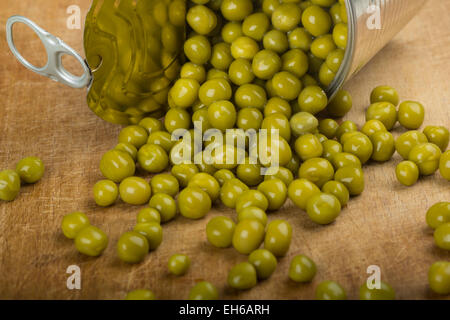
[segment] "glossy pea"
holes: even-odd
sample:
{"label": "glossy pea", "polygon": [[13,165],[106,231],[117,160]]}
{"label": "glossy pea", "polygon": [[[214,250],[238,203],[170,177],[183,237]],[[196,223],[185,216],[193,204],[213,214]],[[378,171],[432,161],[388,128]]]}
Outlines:
{"label": "glossy pea", "polygon": [[235,208],[237,199],[240,194],[249,189],[248,186],[247,186],[238,179],[234,178],[227,181],[222,185],[220,192],[220,198],[223,204],[228,207],[231,208]]}
{"label": "glossy pea", "polygon": [[404,101],[399,105],[398,114],[398,120],[401,125],[407,129],[418,129],[422,124],[424,120],[425,112],[423,105],[421,103],[414,101]]}
{"label": "glossy pea", "polygon": [[359,291],[360,300],[395,300],[395,291],[388,283],[381,281],[380,280],[379,286],[380,284],[380,288],[369,288],[365,282],[360,288]]}
{"label": "glossy pea", "polygon": [[434,234],[434,240],[436,245],[440,248],[444,250],[450,250],[450,222],[448,222],[440,225],[435,229]]}
{"label": "glossy pea", "polygon": [[307,203],[306,209],[307,213],[311,220],[316,223],[324,225],[332,223],[337,218],[341,211],[341,206],[340,202],[338,198],[331,194],[325,193],[319,193],[310,198]]}
{"label": "glossy pea", "polygon": [[400,154],[403,159],[408,159],[409,155],[410,152],[412,148],[419,144],[428,142],[427,137],[421,132],[414,130],[410,131],[409,131],[402,134],[396,139],[395,144],[396,151]]}
{"label": "glossy pea", "polygon": [[441,155],[441,156],[439,164],[439,170],[442,177],[447,180],[450,181],[450,150],[445,152]]}
{"label": "glossy pea", "polygon": [[267,180],[260,183],[257,189],[259,191],[267,198],[268,202],[268,210],[277,210],[281,208],[284,204],[286,200],[287,196],[287,188],[285,184],[282,180],[274,178],[274,179]]}
{"label": "glossy pea", "polygon": [[276,269],[277,265],[277,260],[275,256],[269,251],[265,249],[258,249],[249,254],[248,262],[252,264],[256,271],[258,279],[266,279],[270,277]]}
{"label": "glossy pea", "polygon": [[305,179],[296,179],[289,185],[288,190],[288,195],[292,202],[298,207],[305,210],[307,205],[308,200],[315,195],[320,193],[320,189],[313,183]]}
{"label": "glossy pea", "polygon": [[10,170],[5,170],[0,172],[0,200],[7,201],[12,201],[16,198],[19,193],[21,185],[19,173],[18,175],[16,171]]}
{"label": "glossy pea", "polygon": [[142,300],[156,300],[155,294],[152,291],[143,289],[139,289],[127,293],[125,300],[135,300],[133,301]]}
{"label": "glossy pea", "polygon": [[197,187],[201,189],[205,192],[207,193],[213,203],[216,199],[218,199],[220,192],[220,186],[217,180],[211,175],[207,173],[196,173],[190,180],[188,184],[188,187]]}
{"label": "glossy pea", "polygon": [[135,163],[131,156],[127,153],[122,151],[116,150],[110,150],[104,154],[100,162],[100,169],[104,177],[117,183],[121,182],[123,180],[128,177],[133,176],[135,172]]}
{"label": "glossy pea", "polygon": [[228,274],[227,282],[230,287],[236,289],[242,290],[246,290],[256,286],[257,282],[257,275],[255,267],[251,263],[247,262],[243,262],[236,265],[232,267]]}
{"label": "glossy pea", "polygon": [[93,193],[94,199],[97,205],[104,207],[110,206],[115,203],[117,199],[119,194],[119,190],[117,186],[113,181],[109,180],[101,180],[96,183],[93,188]]}
{"label": "glossy pea", "polygon": [[106,248],[108,244],[108,237],[103,231],[96,227],[88,225],[77,232],[75,238],[75,246],[79,252],[86,255],[95,257],[101,255]]}
{"label": "glossy pea", "polygon": [[414,162],[410,161],[402,161],[397,165],[396,170],[396,176],[398,181],[402,184],[406,186],[410,186],[414,185],[417,181],[419,177],[419,170],[417,166]]}
{"label": "glossy pea", "polygon": [[144,260],[149,250],[149,246],[148,241],[146,237],[140,233],[135,231],[130,231],[122,234],[117,243],[117,253],[120,259],[125,262],[130,263],[138,263]]}
{"label": "glossy pea", "polygon": [[432,264],[428,272],[428,280],[430,288],[437,294],[446,295],[450,294],[450,262],[444,261],[439,261]]}
{"label": "glossy pea", "polygon": [[173,197],[169,195],[162,193],[155,193],[151,198],[149,202],[149,207],[155,209],[160,213],[161,220],[162,224],[171,220],[176,216],[177,212],[177,205]]}
{"label": "glossy pea", "polygon": [[232,243],[232,239],[236,225],[235,225],[234,221],[227,217],[219,216],[220,217],[215,217],[211,219],[208,223],[206,227],[206,233],[208,242],[214,246],[220,248],[225,248],[230,247]]}
{"label": "glossy pea", "polygon": [[180,213],[185,217],[191,219],[198,219],[202,218],[210,211],[211,207],[211,199],[209,195],[199,187],[188,187],[179,194],[178,200]]}
{"label": "glossy pea", "polygon": [[394,104],[387,102],[377,102],[370,105],[366,111],[366,121],[374,119],[382,122],[388,131],[392,130],[394,126],[397,121],[397,111]]}
{"label": "glossy pea", "polygon": [[262,223],[257,220],[251,219],[241,221],[237,224],[233,235],[232,242],[233,246],[239,253],[244,254],[249,254],[253,251],[257,249],[264,240],[264,227]]}
{"label": "glossy pea", "polygon": [[393,135],[389,132],[377,132],[369,136],[373,146],[373,152],[371,158],[376,161],[382,162],[387,161],[391,159],[395,151],[395,141]]}
{"label": "glossy pea", "polygon": [[330,115],[334,117],[342,117],[350,111],[352,107],[352,98],[349,92],[344,90],[339,90],[334,97],[329,103],[327,107],[327,110]]}
{"label": "glossy pea", "polygon": [[414,162],[418,166],[419,170],[422,175],[430,175],[434,173],[439,167],[439,162],[441,155],[441,151],[438,146],[432,143],[424,143],[416,145],[412,148],[409,154],[408,159]]}
{"label": "glossy pea", "polygon": [[171,170],[172,175],[174,175],[178,181],[181,187],[185,187],[189,184],[188,183],[193,176],[199,172],[198,167],[194,164],[181,164],[177,165],[174,165]]}
{"label": "glossy pea", "polygon": [[299,283],[310,282],[314,277],[317,271],[317,267],[313,260],[308,257],[304,255],[297,255],[292,258],[290,263],[289,272],[289,278],[294,281]]}
{"label": "glossy pea", "polygon": [[265,195],[261,192],[257,190],[246,190],[237,198],[236,205],[236,210],[238,213],[244,209],[248,207],[256,207],[260,208],[265,211],[268,207],[269,203]]}
{"label": "glossy pea", "polygon": [[212,283],[205,281],[203,281],[198,283],[190,290],[189,295],[189,300],[216,300],[219,298],[219,294],[217,289]]}
{"label": "glossy pea", "polygon": [[317,300],[346,300],[347,296],[345,291],[343,287],[336,282],[334,281],[323,281],[316,287],[316,291],[315,295]]}
{"label": "glossy pea", "polygon": [[335,180],[344,184],[348,189],[351,196],[355,196],[360,194],[363,192],[365,184],[364,179],[364,175],[362,169],[358,167],[347,166],[341,168],[336,171],[335,176]]}
{"label": "glossy pea", "polygon": [[65,215],[62,220],[61,227],[63,234],[69,239],[75,239],[76,236],[81,230],[90,225],[90,223],[88,218],[85,213],[79,212],[72,212],[72,213]]}
{"label": "glossy pea", "polygon": [[334,175],[334,170],[332,164],[328,160],[321,158],[312,158],[307,160],[300,166],[299,173],[299,178],[303,178],[308,180],[316,184],[320,188],[328,181],[332,180]]}
{"label": "glossy pea", "polygon": [[312,158],[316,158],[321,156],[323,152],[323,147],[319,140],[315,135],[311,134],[305,134],[296,139],[295,144],[295,150],[297,154],[301,160],[305,161]]}
{"label": "glossy pea", "polygon": [[340,182],[332,180],[324,184],[322,188],[322,192],[325,193],[333,195],[338,199],[341,205],[341,207],[345,206],[348,203],[349,199],[349,192],[345,185]]}
{"label": "glossy pea", "polygon": [[16,171],[20,177],[21,181],[25,183],[35,183],[41,179],[44,174],[45,168],[42,160],[36,157],[27,157],[22,159],[17,163],[16,167]]}
{"label": "glossy pea", "polygon": [[169,259],[168,264],[168,268],[169,272],[177,276],[180,276],[186,274],[189,268],[191,263],[190,259],[187,255],[183,254],[173,254]]}
{"label": "glossy pea", "polygon": [[384,85],[376,87],[372,91],[370,97],[370,101],[373,105],[373,103],[382,102],[387,102],[391,103],[395,106],[398,105],[399,101],[399,97],[397,91],[393,88],[389,86]]}
{"label": "glossy pea", "polygon": [[151,222],[160,223],[161,221],[161,216],[158,210],[154,208],[145,208],[140,210],[137,216],[137,223],[147,223]]}
{"label": "glossy pea", "polygon": [[450,134],[448,129],[442,126],[427,126],[423,131],[429,142],[433,143],[438,146],[441,150],[443,152],[447,149],[449,142],[450,138]]}
{"label": "glossy pea", "polygon": [[285,255],[289,249],[291,243],[292,235],[292,228],[289,222],[282,220],[273,220],[268,224],[266,234],[264,240],[264,248],[268,250],[278,257],[281,257]]}

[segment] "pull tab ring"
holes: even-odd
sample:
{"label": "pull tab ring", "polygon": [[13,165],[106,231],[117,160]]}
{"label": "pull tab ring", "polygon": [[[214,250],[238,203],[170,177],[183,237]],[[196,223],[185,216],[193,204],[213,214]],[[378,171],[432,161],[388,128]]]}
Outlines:
{"label": "pull tab ring", "polygon": [[[92,77],[90,69],[86,61],[74,50],[60,39],[41,28],[32,21],[22,16],[12,16],[7,20],[6,29],[7,40],[10,50],[19,61],[27,68],[34,72],[74,88],[81,88],[88,87],[92,81]],[[41,68],[36,67],[26,60],[19,52],[15,46],[13,36],[13,32],[12,28],[15,23],[22,23],[28,26],[38,35],[46,50],[47,56],[47,62],[45,66]],[[67,71],[63,66],[62,61],[62,56],[69,55],[73,57],[79,62],[83,69],[83,74],[80,76],[76,76]]]}

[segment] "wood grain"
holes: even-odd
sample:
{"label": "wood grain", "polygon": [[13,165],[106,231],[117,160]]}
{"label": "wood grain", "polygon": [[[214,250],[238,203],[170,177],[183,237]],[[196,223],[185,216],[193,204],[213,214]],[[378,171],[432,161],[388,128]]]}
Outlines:
{"label": "wood grain", "polygon": [[[395,288],[399,299],[441,298],[432,293],[427,286],[427,272],[430,265],[437,260],[450,260],[450,254],[436,248],[433,243],[432,233],[425,223],[425,211],[435,202],[450,199],[450,185],[438,175],[422,179],[412,188],[401,187],[395,178],[394,167],[400,160],[397,154],[390,163],[369,165],[365,170],[367,185],[363,195],[352,200],[333,226],[319,227],[310,222],[304,213],[290,204],[270,217],[287,219],[295,229],[289,254],[281,260],[275,274],[252,290],[240,293],[226,288],[226,275],[231,266],[247,258],[231,249],[219,250],[207,244],[204,229],[209,218],[219,214],[235,216],[231,210],[220,207],[209,214],[208,218],[198,221],[191,221],[181,218],[164,226],[164,241],[160,248],[139,265],[129,266],[119,261],[115,253],[115,244],[120,234],[130,229],[134,224],[138,208],[120,204],[108,209],[98,209],[91,198],[92,185],[101,177],[98,166],[102,153],[114,146],[119,128],[98,118],[87,108],[84,90],[74,90],[29,72],[17,62],[7,48],[4,27],[0,31],[0,169],[13,168],[17,161],[26,155],[36,155],[42,158],[47,168],[45,176],[39,184],[23,187],[17,201],[0,204],[0,299],[121,299],[128,291],[138,288],[150,288],[162,299],[184,299],[196,281],[206,279],[217,285],[223,298],[240,299],[310,299],[314,297],[314,288],[321,281],[330,279],[338,281],[347,289],[350,298],[357,298],[359,287],[367,277],[366,270],[369,265],[380,265],[383,278]],[[450,38],[450,1],[430,0],[418,16],[346,86],[354,98],[354,108],[347,117],[362,125],[370,89],[379,84],[388,84],[397,88],[402,98],[423,101],[427,111],[425,123],[450,126],[449,108]],[[26,15],[82,53],[82,30],[66,29],[66,7],[77,3],[86,15],[90,0],[62,0],[58,1],[36,0],[2,0],[0,4],[0,25],[5,26],[7,18],[14,14]],[[104,254],[98,259],[88,258],[77,253],[72,242],[62,236],[59,225],[64,214],[79,209],[87,213],[93,223],[103,229],[110,236],[110,243]],[[288,281],[287,274],[290,259],[299,252],[312,257],[318,265],[318,274],[310,285],[298,285]],[[186,276],[177,278],[168,275],[166,266],[169,256],[176,252],[184,252],[192,258],[192,267]],[[82,269],[82,290],[69,291],[66,287],[66,268],[74,263]],[[33,52],[39,48],[39,41],[21,37],[18,41]]]}

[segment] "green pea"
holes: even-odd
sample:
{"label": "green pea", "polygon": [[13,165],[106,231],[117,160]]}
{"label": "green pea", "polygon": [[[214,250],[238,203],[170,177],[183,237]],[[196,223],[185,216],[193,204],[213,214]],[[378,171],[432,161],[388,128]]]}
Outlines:
{"label": "green pea", "polygon": [[186,274],[190,266],[190,259],[187,255],[181,254],[175,254],[171,256],[169,260],[168,265],[169,272],[177,276],[180,276]]}
{"label": "green pea", "polygon": [[428,142],[430,142],[436,144],[441,150],[443,152],[446,150],[449,144],[450,136],[449,130],[447,128],[440,126],[427,126],[423,131],[423,132],[427,138]]}
{"label": "green pea", "polygon": [[249,254],[258,248],[262,242],[264,238],[264,227],[262,223],[257,220],[251,219],[253,220],[243,220],[239,222],[236,226],[233,236],[232,241],[233,247],[240,253],[245,254]]}
{"label": "green pea", "polygon": [[360,288],[359,292],[360,300],[395,300],[395,292],[393,288],[387,283],[382,281],[380,281],[380,288],[370,288],[367,286],[367,282],[363,284]]}
{"label": "green pea", "polygon": [[129,143],[127,143],[121,142],[123,143],[118,143],[114,149],[117,150],[122,151],[129,154],[135,162],[137,159],[137,148],[133,145]]}
{"label": "green pea", "polygon": [[383,85],[384,86],[379,86],[373,89],[370,96],[370,100],[371,104],[379,102],[388,102],[394,105],[395,106],[397,106],[399,102],[399,97],[397,91],[393,88],[392,87]]}
{"label": "green pea", "polygon": [[437,262],[433,263],[429,270],[428,275],[428,279],[430,287],[434,292],[439,294],[446,295],[450,294],[450,262],[442,261]]}
{"label": "green pea", "polygon": [[328,33],[331,27],[331,23],[332,23],[330,15],[326,11],[320,7],[315,5],[312,5],[305,9],[302,14],[302,24],[309,33],[316,37],[324,34]]}
{"label": "green pea", "polygon": [[242,193],[237,199],[236,204],[236,210],[238,213],[244,209],[248,207],[258,207],[265,211],[268,207],[269,203],[265,195],[261,192],[257,190],[247,190]]}
{"label": "green pea", "polygon": [[295,142],[295,150],[298,156],[304,161],[312,158],[316,158],[321,156],[323,152],[323,147],[319,140],[315,135],[311,134],[304,134],[298,138]]}
{"label": "green pea", "polygon": [[295,255],[291,261],[289,269],[289,277],[292,281],[303,283],[312,281],[317,271],[316,265],[313,260],[308,257],[304,255]]}
{"label": "green pea", "polygon": [[220,248],[226,248],[232,245],[232,239],[236,225],[229,217],[220,216],[211,219],[208,223],[206,227],[206,233],[208,242],[214,246]]}
{"label": "green pea", "polygon": [[366,121],[375,119],[381,121],[384,125],[388,131],[392,130],[394,126],[397,121],[397,111],[394,104],[387,102],[377,102],[370,105],[366,112]]}
{"label": "green pea", "polygon": [[421,103],[413,101],[404,101],[399,105],[398,114],[398,120],[401,125],[407,129],[418,129],[422,124],[424,120],[425,111],[423,106]]}
{"label": "green pea", "polygon": [[330,139],[322,142],[323,150],[323,152],[322,157],[333,163],[333,158],[336,154],[341,153],[342,153],[342,146],[339,142]]}
{"label": "green pea", "polygon": [[383,132],[387,131],[386,128],[382,122],[378,120],[373,119],[368,121],[364,124],[364,125],[361,130],[361,132],[370,138],[372,135],[373,134],[377,132]]}
{"label": "green pea", "polygon": [[447,180],[450,181],[450,150],[445,152],[441,155],[441,156],[439,164],[439,170],[442,177]]}
{"label": "green pea", "polygon": [[163,232],[160,223],[154,222],[149,222],[145,223],[139,223],[134,227],[133,231],[137,232],[141,234],[146,237],[149,246],[149,250],[156,250],[159,246],[161,243],[163,239]]}
{"label": "green pea", "polygon": [[257,189],[267,198],[268,202],[268,210],[277,210],[281,208],[284,204],[286,200],[287,196],[287,188],[285,184],[279,179],[270,179],[272,180],[267,180],[263,182],[259,185]]}
{"label": "green pea", "polygon": [[414,185],[417,181],[419,177],[419,170],[417,166],[414,162],[410,161],[402,161],[397,165],[396,170],[396,176],[399,182],[404,185],[406,186],[410,186]]}
{"label": "green pea", "polygon": [[71,239],[75,239],[76,236],[81,230],[90,225],[90,223],[88,218],[85,213],[79,212],[74,212],[64,216],[61,224],[61,228],[63,233],[67,238]]}
{"label": "green pea", "polygon": [[[359,134],[348,139],[343,145],[343,151],[349,153],[353,154],[359,158],[362,164],[366,163],[371,157],[373,153],[374,148],[372,142],[368,137],[363,134]],[[376,154],[376,157],[380,156],[380,154]]]}
{"label": "green pea", "polygon": [[333,195],[338,199],[341,205],[341,207],[345,206],[348,203],[349,199],[349,192],[345,185],[340,182],[336,181],[332,180],[334,181],[329,181],[324,184],[322,188],[322,192],[325,193]]}
{"label": "green pea", "polygon": [[93,193],[96,204],[100,206],[105,207],[109,206],[115,203],[118,197],[119,193],[118,187],[113,181],[109,180],[101,180],[96,183],[93,188]]}
{"label": "green pea", "polygon": [[214,285],[209,282],[205,281],[204,281],[197,283],[190,291],[189,296],[189,300],[218,300],[219,296],[218,290],[217,289]]}
{"label": "green pea", "polygon": [[360,159],[354,155],[350,153],[343,152],[339,152],[332,156],[332,162],[335,169],[337,170],[341,168],[348,167],[353,167],[362,168],[362,165]]}
{"label": "green pea", "polygon": [[347,167],[343,167],[337,170],[335,174],[335,180],[344,184],[348,189],[351,196],[356,196],[362,193],[364,189],[364,176],[363,172],[361,168],[348,166]]}
{"label": "green pea", "polygon": [[298,207],[305,210],[307,205],[308,200],[315,195],[320,193],[320,189],[313,183],[305,179],[297,179],[290,184],[288,188],[288,195],[292,202]]}
{"label": "green pea", "polygon": [[94,257],[101,255],[106,248],[108,244],[108,237],[103,231],[96,227],[89,225],[83,228],[76,233],[75,240],[75,245],[78,251],[83,254]]}
{"label": "green pea", "polygon": [[357,126],[354,122],[350,120],[343,121],[336,132],[336,137],[339,141],[340,140],[342,135],[349,132],[354,132],[358,131],[358,127]]}
{"label": "green pea", "polygon": [[153,173],[158,173],[164,171],[168,166],[169,162],[169,158],[165,150],[161,146],[152,144],[147,144],[139,149],[137,159],[138,157],[138,162],[143,169],[148,172]]}
{"label": "green pea", "polygon": [[235,208],[237,199],[240,194],[249,189],[246,185],[239,180],[234,178],[229,180],[224,183],[220,191],[220,198],[223,204],[228,207],[231,208]]}
{"label": "green pea", "polygon": [[346,300],[347,296],[345,290],[337,282],[331,281],[324,281],[319,284],[316,288],[316,299],[319,300]]}
{"label": "green pea", "polygon": [[134,205],[141,205],[146,203],[149,201],[151,194],[151,188],[148,182],[142,178],[138,177],[128,177],[123,180],[120,184],[119,189],[120,196],[122,200],[126,203]]}
{"label": "green pea", "polygon": [[149,250],[149,246],[148,241],[146,237],[140,233],[135,231],[130,231],[122,234],[117,243],[117,252],[120,259],[125,262],[130,263],[138,263],[144,260]]}
{"label": "green pea", "polygon": [[277,265],[277,260],[275,256],[269,251],[265,249],[257,249],[250,254],[248,260],[254,267],[256,271],[258,279],[266,279],[270,277],[276,269]]}
{"label": "green pea", "polygon": [[180,164],[178,165],[174,165],[171,170],[172,175],[176,177],[181,187],[186,187],[193,176],[199,172],[198,167],[194,164]]}
{"label": "green pea", "polygon": [[198,219],[202,218],[210,211],[212,202],[210,196],[204,191],[198,187],[188,187],[182,191],[179,195],[178,200],[180,212],[184,217],[191,219]]}
{"label": "green pea", "polygon": [[134,125],[123,128],[119,134],[119,142],[122,143],[128,143],[134,146],[138,149],[145,144],[146,144],[148,138],[148,134],[147,132],[143,127],[135,125]]}
{"label": "green pea", "polygon": [[153,222],[160,223],[161,221],[161,216],[158,210],[153,208],[145,208],[140,210],[137,216],[137,223],[146,223]]}
{"label": "green pea", "polygon": [[104,154],[101,160],[100,165],[100,169],[102,173],[106,178],[115,182],[119,183],[126,178],[134,175],[135,171],[135,162],[129,154],[122,151],[116,150],[110,150]]}
{"label": "green pea", "polygon": [[339,200],[334,195],[326,193],[321,193],[312,197],[308,200],[307,205],[306,211],[311,220],[319,224],[323,225],[332,223],[337,217],[340,213],[341,209],[341,205]]}
{"label": "green pea", "polygon": [[143,127],[147,131],[148,135],[155,132],[162,131],[163,129],[163,125],[161,121],[155,118],[150,117],[146,117],[139,122],[139,126]]}
{"label": "green pea", "polygon": [[371,158],[376,161],[383,162],[387,161],[391,159],[395,151],[395,141],[393,135],[389,132],[379,132],[373,133],[370,137],[371,142],[373,146],[373,152]]}
{"label": "green pea", "polygon": [[7,201],[13,201],[17,196],[20,190],[21,185],[20,181],[20,177],[16,171],[10,170],[5,170],[0,172],[0,200]]}
{"label": "green pea", "polygon": [[308,180],[316,184],[320,188],[327,182],[333,179],[334,175],[334,170],[332,164],[328,160],[321,158],[312,158],[307,160],[300,166],[299,173],[299,178],[303,178]]}
{"label": "green pea", "polygon": [[16,171],[20,177],[23,182],[31,184],[36,182],[40,180],[44,174],[45,169],[42,160],[36,157],[28,157],[19,161],[16,166]]}
{"label": "green pea", "polygon": [[303,89],[298,97],[298,103],[301,111],[308,112],[314,115],[326,108],[328,101],[327,96],[323,89],[318,86],[310,86]]}
{"label": "green pea", "polygon": [[319,124],[318,128],[320,133],[324,134],[328,139],[332,139],[335,137],[337,129],[339,128],[339,125],[335,120],[331,119],[324,119],[320,121]]}
{"label": "green pea", "polygon": [[342,117],[348,113],[351,110],[352,106],[352,98],[349,92],[344,90],[339,90],[334,97],[329,103],[327,107],[327,110],[330,116],[335,117]]}
{"label": "green pea", "polygon": [[319,122],[316,117],[315,117],[311,114],[308,112],[298,112],[292,116],[290,120],[290,124],[292,132],[295,136],[300,136],[304,134],[311,133],[313,133],[317,128],[319,124]]}
{"label": "green pea", "polygon": [[229,286],[235,289],[246,290],[254,287],[257,283],[257,275],[255,267],[251,263],[247,262],[236,264],[229,272],[227,281]]}
{"label": "green pea", "polygon": [[285,167],[280,167],[278,168],[268,168],[264,177],[264,181],[279,179],[280,180],[287,186],[293,181],[294,177],[292,171]]}
{"label": "green pea", "polygon": [[448,222],[442,224],[436,228],[434,232],[434,236],[435,244],[440,248],[446,250],[450,250],[450,222]]}
{"label": "green pea", "polygon": [[282,220],[274,220],[268,224],[266,233],[264,241],[264,248],[272,252],[275,256],[280,257],[284,256],[287,252],[290,246],[292,237],[292,228],[288,221]]}
{"label": "green pea", "polygon": [[149,207],[155,209],[160,213],[161,221],[163,223],[168,222],[174,218],[177,214],[177,205],[174,199],[169,195],[161,193],[157,193],[152,196],[149,202]]}
{"label": "green pea", "polygon": [[137,290],[132,291],[128,293],[125,299],[126,300],[156,300],[155,294],[151,291],[149,290],[139,289]]}
{"label": "green pea", "polygon": [[422,175],[430,175],[434,173],[439,167],[439,163],[441,155],[441,151],[438,146],[432,143],[424,143],[416,145],[412,148],[408,156],[409,160],[414,162],[418,166],[419,170]]}

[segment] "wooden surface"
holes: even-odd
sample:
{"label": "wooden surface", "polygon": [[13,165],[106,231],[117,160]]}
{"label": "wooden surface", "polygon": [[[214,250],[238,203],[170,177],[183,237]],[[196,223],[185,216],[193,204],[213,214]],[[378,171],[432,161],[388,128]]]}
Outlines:
{"label": "wooden surface", "polygon": [[[181,218],[164,226],[164,240],[160,248],[139,265],[129,266],[119,261],[115,253],[115,244],[120,234],[132,228],[139,208],[122,204],[106,209],[96,208],[91,196],[92,185],[101,178],[98,166],[101,155],[115,145],[119,127],[100,120],[87,108],[84,90],[74,90],[29,72],[15,60],[6,45],[4,26],[8,17],[14,14],[22,14],[37,22],[44,28],[59,36],[78,51],[82,52],[82,30],[66,29],[66,8],[73,4],[80,5],[84,17],[89,7],[90,0],[2,0],[0,7],[0,169],[13,168],[18,160],[25,156],[34,155],[41,157],[47,168],[44,178],[39,184],[23,187],[19,197],[12,203],[0,203],[0,299],[121,299],[128,291],[138,288],[151,288],[161,299],[184,299],[195,282],[204,279],[217,284],[222,298],[310,299],[314,297],[314,288],[320,281],[332,279],[342,284],[352,299],[358,298],[358,288],[367,278],[366,267],[377,264],[382,270],[382,278],[395,288],[399,299],[440,298],[429,291],[427,284],[427,272],[430,265],[437,260],[450,260],[450,253],[435,248],[431,230],[425,225],[425,211],[435,202],[450,199],[450,184],[437,174],[423,179],[412,188],[401,187],[395,178],[394,167],[400,160],[397,154],[390,163],[369,165],[365,170],[367,185],[363,195],[351,201],[334,224],[326,227],[317,226],[308,220],[305,213],[288,203],[284,209],[269,217],[287,219],[295,229],[289,254],[281,260],[273,276],[250,291],[239,293],[226,288],[226,275],[231,266],[247,259],[232,249],[217,250],[206,242],[205,225],[210,218],[218,214],[235,215],[230,209],[218,208],[201,221],[191,221]],[[354,108],[347,117],[362,125],[370,90],[381,83],[397,87],[402,99],[415,99],[424,103],[427,110],[425,124],[450,125],[449,109],[450,101],[449,83],[450,65],[450,1],[431,0],[418,16],[346,86],[354,98]],[[87,213],[93,224],[103,229],[110,236],[109,246],[100,258],[88,258],[77,253],[72,241],[65,239],[60,230],[61,218],[73,210],[81,210]],[[287,274],[290,258],[301,253],[312,257],[318,265],[318,273],[311,284],[299,285],[288,280]],[[169,256],[177,251],[191,256],[192,266],[186,276],[177,278],[168,275],[166,266]],[[66,287],[66,267],[76,264],[82,269],[82,290],[69,291]],[[39,41],[20,36],[17,41],[34,54],[39,47]],[[396,134],[403,131],[397,127]]]}

